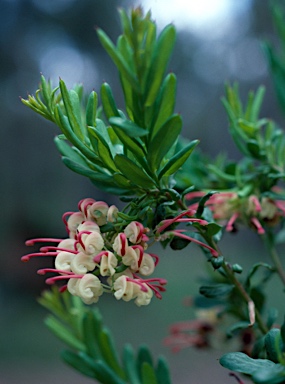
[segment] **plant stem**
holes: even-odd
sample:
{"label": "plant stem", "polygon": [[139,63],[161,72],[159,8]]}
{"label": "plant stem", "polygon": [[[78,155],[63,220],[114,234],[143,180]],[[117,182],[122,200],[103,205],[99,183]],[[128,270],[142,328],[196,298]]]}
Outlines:
{"label": "plant stem", "polygon": [[[248,305],[249,308],[251,304],[255,304],[251,298],[243,286],[240,282],[236,277],[231,267],[228,263],[224,261],[223,263],[223,267],[226,274],[231,283],[235,286],[240,295],[243,299]],[[256,323],[257,323],[260,330],[263,334],[267,334],[268,330],[267,326],[264,323],[260,313],[256,307],[254,306],[255,317]],[[218,247],[215,241],[211,238],[205,237],[201,231],[199,231],[200,233],[207,242],[212,247],[218,252],[220,256],[222,256],[222,252],[221,251]]]}
{"label": "plant stem", "polygon": [[263,240],[267,247],[271,258],[274,264],[274,266],[284,286],[285,286],[285,272],[279,256],[276,249],[274,245],[274,242],[268,234],[266,234],[262,236]]}
{"label": "plant stem", "polygon": [[[238,291],[240,295],[248,305],[249,306],[253,301],[246,291],[243,286],[237,278],[236,278],[234,273],[229,265],[225,262],[223,264],[224,271],[226,272],[227,276],[231,282],[236,288]],[[257,308],[255,306],[255,318],[260,330],[264,335],[268,332],[268,328],[267,327],[264,323],[262,319],[261,315]]]}

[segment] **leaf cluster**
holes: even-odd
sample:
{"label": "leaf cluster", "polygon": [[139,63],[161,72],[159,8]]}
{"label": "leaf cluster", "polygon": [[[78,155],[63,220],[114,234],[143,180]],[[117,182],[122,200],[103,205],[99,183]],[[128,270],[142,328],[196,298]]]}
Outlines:
{"label": "leaf cluster", "polygon": [[136,355],[131,345],[126,344],[120,360],[114,342],[113,338],[107,327],[103,326],[103,320],[98,309],[85,306],[79,298],[71,295],[67,291],[61,294],[56,288],[49,291],[45,292],[39,300],[40,304],[47,308],[51,313],[46,320],[46,325],[69,349],[62,351],[62,357],[65,362],[84,375],[96,380],[104,384],[170,384],[171,380],[167,364],[163,356],[159,357],[156,365],[147,346],[143,345],[139,348]]}
{"label": "leaf cluster", "polygon": [[177,145],[182,128],[182,117],[174,112],[176,91],[176,77],[173,73],[165,74],[172,53],[176,35],[174,25],[168,25],[157,37],[156,26],[148,12],[144,17],[141,8],[132,10],[130,18],[124,10],[120,10],[120,15],[123,33],[114,44],[101,28],[97,30],[99,40],[117,68],[124,96],[125,104],[124,111],[117,107],[111,87],[106,83],[101,85],[100,96],[102,106],[98,109],[98,96],[95,91],[91,92],[86,102],[82,96],[82,87],[68,90],[63,80],[59,80],[59,86],[54,88],[42,75],[40,87],[34,96],[29,95],[27,99],[22,99],[23,103],[58,126],[63,133],[54,140],[66,166],[75,172],[87,177],[99,188],[118,195],[140,195],[150,190],[157,190],[174,186],[173,176],[190,156],[198,141],[191,141],[182,147]]}

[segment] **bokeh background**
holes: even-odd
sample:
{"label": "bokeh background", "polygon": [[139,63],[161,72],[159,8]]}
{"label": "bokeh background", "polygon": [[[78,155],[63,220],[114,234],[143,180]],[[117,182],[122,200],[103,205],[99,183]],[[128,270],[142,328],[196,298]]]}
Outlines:
{"label": "bokeh background", "polygon": [[[62,346],[49,332],[42,323],[47,312],[37,304],[36,299],[45,287],[42,277],[36,275],[36,270],[46,265],[44,260],[33,260],[26,264],[20,262],[20,256],[28,252],[23,243],[26,239],[41,236],[65,236],[61,216],[63,212],[76,209],[78,200],[85,197],[106,198],[89,181],[65,168],[53,143],[53,137],[58,133],[58,129],[22,105],[18,97],[36,92],[41,72],[56,83],[61,76],[69,86],[81,81],[87,91],[98,90],[103,81],[110,82],[120,106],[122,99],[115,68],[99,44],[95,31],[96,25],[102,28],[115,40],[120,31],[117,8],[141,4],[145,10],[150,9],[161,30],[166,23],[174,22],[178,30],[178,38],[170,68],[178,77],[177,111],[182,114],[184,121],[183,135],[188,138],[201,140],[200,148],[214,157],[222,150],[235,160],[240,156],[229,139],[226,116],[220,101],[225,81],[238,81],[244,99],[249,90],[263,83],[267,89],[263,111],[264,116],[272,117],[282,124],[282,117],[278,109],[261,44],[265,39],[275,39],[268,1],[250,0],[0,0],[0,133],[1,196],[0,315],[0,384],[92,383],[61,363],[59,357]],[[195,247],[190,248],[180,254],[159,249],[162,259],[157,274],[168,279],[168,290],[162,301],[154,300],[148,308],[137,308],[131,303],[119,303],[111,297],[104,298],[98,303],[107,324],[113,331],[119,348],[127,341],[136,347],[143,341],[150,345],[155,355],[162,353],[169,359],[175,384],[231,383],[235,381],[216,361],[229,346],[216,347],[209,351],[186,350],[174,355],[161,344],[170,324],[178,320],[186,320],[193,317],[193,309],[184,305],[182,300],[198,291],[199,277],[203,276],[203,257]],[[224,240],[225,253],[246,266],[263,257],[261,249],[254,236],[242,233]],[[116,204],[118,199],[107,196],[107,202]]]}

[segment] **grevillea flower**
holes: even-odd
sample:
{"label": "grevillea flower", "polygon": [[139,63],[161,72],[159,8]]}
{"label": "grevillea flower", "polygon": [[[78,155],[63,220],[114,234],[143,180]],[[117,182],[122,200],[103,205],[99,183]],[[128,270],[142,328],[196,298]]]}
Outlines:
{"label": "grevillea flower", "polygon": [[[235,192],[221,192],[211,196],[206,202],[206,206],[212,211],[214,219],[215,219],[225,225],[226,231],[231,232],[236,229],[235,224],[239,222],[243,223],[255,229],[256,232],[261,235],[265,233],[264,225],[276,225],[285,214],[285,201],[276,199],[276,200],[263,196],[258,196],[257,194],[253,194],[246,196],[240,196]],[[186,195],[186,199],[191,200],[195,198],[204,196],[204,192],[192,192]],[[196,209],[199,203],[194,203],[189,206],[189,209]]]}
{"label": "grevillea flower", "polygon": [[214,328],[210,321],[203,320],[198,319],[196,320],[188,321],[184,322],[176,323],[170,328],[170,335],[164,339],[164,345],[165,345],[171,348],[172,352],[178,352],[183,349],[191,347],[202,348],[208,347],[210,344],[209,335],[213,332]]}
{"label": "grevillea flower", "polygon": [[31,253],[22,257],[22,261],[27,261],[34,257],[49,256],[54,258],[55,268],[44,268],[39,270],[37,274],[44,275],[51,272],[56,275],[46,279],[46,284],[53,284],[60,281],[66,283],[60,288],[61,292],[66,289],[72,294],[78,296],[87,304],[96,303],[103,292],[113,293],[116,298],[126,301],[133,299],[137,305],[148,305],[153,295],[161,299],[161,294],[165,289],[166,280],[157,278],[148,279],[142,278],[152,274],[159,260],[158,256],[145,253],[147,238],[145,234],[148,230],[139,222],[132,222],[126,226],[122,225],[119,234],[112,225],[110,232],[101,232],[100,226],[108,222],[114,223],[118,217],[118,209],[114,206],[110,207],[104,202],[97,202],[92,199],[83,199],[78,203],[79,212],[67,212],[62,216],[69,236],[67,239],[39,238],[27,241],[26,245],[32,246],[36,243],[53,243],[41,247],[39,252]]}
{"label": "grevillea flower", "polygon": [[217,257],[219,253],[215,249],[199,240],[194,237],[184,234],[186,231],[185,229],[177,229],[173,230],[165,231],[168,227],[174,224],[183,223],[197,223],[203,226],[209,225],[207,221],[203,219],[192,217],[197,212],[190,207],[188,210],[182,212],[175,217],[170,219],[164,220],[159,224],[156,230],[157,240],[161,240],[173,237],[179,237],[181,238],[197,244],[202,247],[207,249],[211,252],[212,256]]}
{"label": "grevillea flower", "polygon": [[71,294],[75,295],[80,297],[84,303],[89,304],[96,303],[99,299],[99,298],[103,293],[103,288],[101,283],[98,277],[97,277],[92,274],[87,274],[80,278],[72,278],[68,280],[67,288]]}
{"label": "grevillea flower", "polygon": [[131,243],[136,244],[140,243],[144,234],[144,226],[140,223],[136,221],[133,221],[125,228],[124,233]]}
{"label": "grevillea flower", "polygon": [[100,226],[101,226],[107,223],[107,215],[109,208],[108,204],[102,201],[97,201],[87,207],[87,217],[88,219],[92,219]]}

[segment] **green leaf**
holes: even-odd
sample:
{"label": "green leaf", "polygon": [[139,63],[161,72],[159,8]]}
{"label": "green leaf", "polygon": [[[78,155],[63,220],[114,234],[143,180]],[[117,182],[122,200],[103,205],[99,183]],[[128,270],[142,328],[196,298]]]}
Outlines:
{"label": "green leaf", "polygon": [[274,366],[270,367],[263,367],[256,371],[252,377],[252,378],[256,384],[283,384],[285,380],[285,368],[284,366],[279,364],[275,364]]}
{"label": "green leaf", "polygon": [[84,315],[83,322],[83,326],[82,331],[83,329],[84,342],[86,346],[88,355],[92,357],[97,359],[102,358],[98,340],[99,338],[99,334],[102,328],[101,321],[98,321],[98,311],[95,316],[94,311],[89,311]]}
{"label": "green leaf", "polygon": [[137,126],[136,124],[129,120],[124,119],[120,117],[110,117],[109,121],[111,125],[123,130],[125,134],[132,138],[144,136],[148,134],[147,130]]}
{"label": "green leaf", "polygon": [[89,377],[100,380],[96,373],[94,368],[90,363],[85,361],[79,354],[72,351],[67,350],[62,352],[61,356],[64,361],[65,362],[72,367],[82,374],[88,377]]}
{"label": "green leaf", "polygon": [[252,359],[247,355],[243,353],[239,352],[234,352],[232,353],[228,353],[224,355],[220,358],[220,364],[224,367],[230,370],[243,373],[245,374],[252,375],[257,371],[264,368],[272,368],[276,364],[269,360],[265,359]]}
{"label": "green leaf", "polygon": [[68,91],[68,90],[63,80],[60,80],[59,83],[61,93],[66,112],[70,125],[72,128],[75,134],[80,140],[84,140],[84,130],[82,126],[81,118],[81,114],[79,98],[77,92],[73,90]]}
{"label": "green leaf", "polygon": [[206,202],[208,201],[211,196],[217,193],[216,191],[210,191],[201,198],[199,202],[198,207],[196,214],[197,219],[198,218],[201,218],[203,214],[205,207]]}
{"label": "green leaf", "polygon": [[101,182],[111,182],[111,176],[110,176],[106,174],[97,172],[90,169],[64,156],[62,159],[63,163],[69,168],[73,171],[77,173],[87,177],[93,180]]}
{"label": "green leaf", "polygon": [[76,337],[71,330],[69,332],[68,328],[53,316],[52,317],[51,315],[46,318],[45,323],[47,326],[52,332],[57,337],[66,344],[72,348],[82,351],[83,351],[87,350],[83,342]]}
{"label": "green leaf", "polygon": [[106,33],[99,28],[98,30],[97,28],[97,34],[102,45],[115,64],[122,76],[124,76],[130,83],[134,89],[138,92],[140,92],[140,89],[138,81],[134,73],[131,72],[124,59],[120,53],[106,34]]}
{"label": "green leaf", "polygon": [[175,236],[174,236],[172,240],[171,240],[169,244],[171,248],[171,249],[176,250],[181,250],[188,246],[191,242],[190,240],[185,239]]}
{"label": "green leaf", "polygon": [[157,170],[159,167],[161,162],[170,149],[176,141],[181,131],[182,127],[182,120],[180,115],[173,115],[167,120],[152,139],[148,147],[148,153],[147,157],[151,166],[152,170]]}
{"label": "green leaf", "polygon": [[58,150],[61,154],[63,156],[67,157],[77,163],[81,164],[81,165],[86,167],[88,165],[87,164],[83,157],[78,154],[76,150],[67,143],[66,140],[62,139],[57,136],[58,137],[55,137],[54,141]]}
{"label": "green leaf", "polygon": [[124,347],[123,358],[124,368],[127,375],[127,378],[131,384],[141,384],[136,365],[136,362],[133,349],[130,344],[126,344]]}
{"label": "green leaf", "polygon": [[178,152],[170,159],[169,160],[159,172],[158,176],[159,180],[162,176],[168,176],[174,174],[185,162],[189,157],[196,146],[199,142],[199,140],[194,140],[186,145],[183,149]]}
{"label": "green leaf", "polygon": [[265,347],[267,354],[268,359],[276,363],[280,362],[279,361],[279,357],[281,356],[282,346],[282,342],[280,333],[280,329],[274,328],[273,328],[266,334],[265,339]]}
{"label": "green leaf", "polygon": [[142,384],[158,384],[156,378],[155,370],[154,369],[149,363],[145,362],[142,365],[141,370],[142,380]]}
{"label": "green leaf", "polygon": [[160,356],[158,360],[158,362],[156,370],[157,383],[160,384],[171,384],[171,380],[170,375],[168,364],[166,360],[163,356]]}
{"label": "green leaf", "polygon": [[77,148],[81,151],[83,155],[87,157],[89,159],[94,161],[98,160],[96,154],[79,139],[72,130],[68,119],[63,113],[59,105],[57,105],[55,110],[55,114],[57,122],[62,131],[68,140]]}
{"label": "green leaf", "polygon": [[115,102],[112,91],[108,83],[103,83],[101,87],[101,89],[100,94],[104,112],[108,121],[111,117],[115,116],[119,117],[120,115]]}
{"label": "green leaf", "polygon": [[241,321],[234,324],[230,327],[228,328],[226,333],[229,338],[233,337],[236,333],[242,330],[246,329],[250,327],[250,323],[246,321]]}
{"label": "green leaf", "polygon": [[86,110],[86,122],[87,126],[92,126],[96,125],[97,107],[98,101],[98,97],[96,93],[97,92],[92,91],[89,96],[88,98]]}
{"label": "green leaf", "polygon": [[222,297],[227,295],[230,294],[234,287],[233,285],[225,284],[215,284],[217,285],[202,286],[200,287],[199,292],[206,297],[211,298]]}
{"label": "green leaf", "polygon": [[116,374],[122,378],[124,378],[124,372],[121,367],[119,361],[115,346],[114,347],[114,342],[110,333],[108,329],[104,327],[100,333],[99,336],[101,353],[104,359],[109,366]]}
{"label": "green leaf", "polygon": [[122,173],[123,175],[136,185],[146,189],[155,187],[155,182],[136,164],[131,160],[124,155],[119,154],[115,156],[114,160],[117,167]]}
{"label": "green leaf", "polygon": [[254,264],[248,273],[245,283],[245,287],[249,288],[251,285],[251,279],[256,273],[259,269],[261,267],[268,269],[268,270],[273,272],[274,270],[274,268],[270,265],[269,264],[260,262],[261,263],[258,263]]}
{"label": "green leaf", "polygon": [[158,98],[157,105],[152,112],[155,117],[154,121],[152,123],[151,134],[152,138],[169,117],[173,114],[175,105],[176,87],[176,77],[173,73],[169,73],[166,77],[162,85],[160,93]]}
{"label": "green leaf", "polygon": [[154,102],[156,98],[161,85],[164,74],[171,54],[173,49],[176,37],[176,33],[175,29],[173,25],[167,25],[161,33],[157,41],[152,59],[151,65],[149,70],[149,74],[146,85],[147,95],[146,97],[145,106],[151,106]]}

